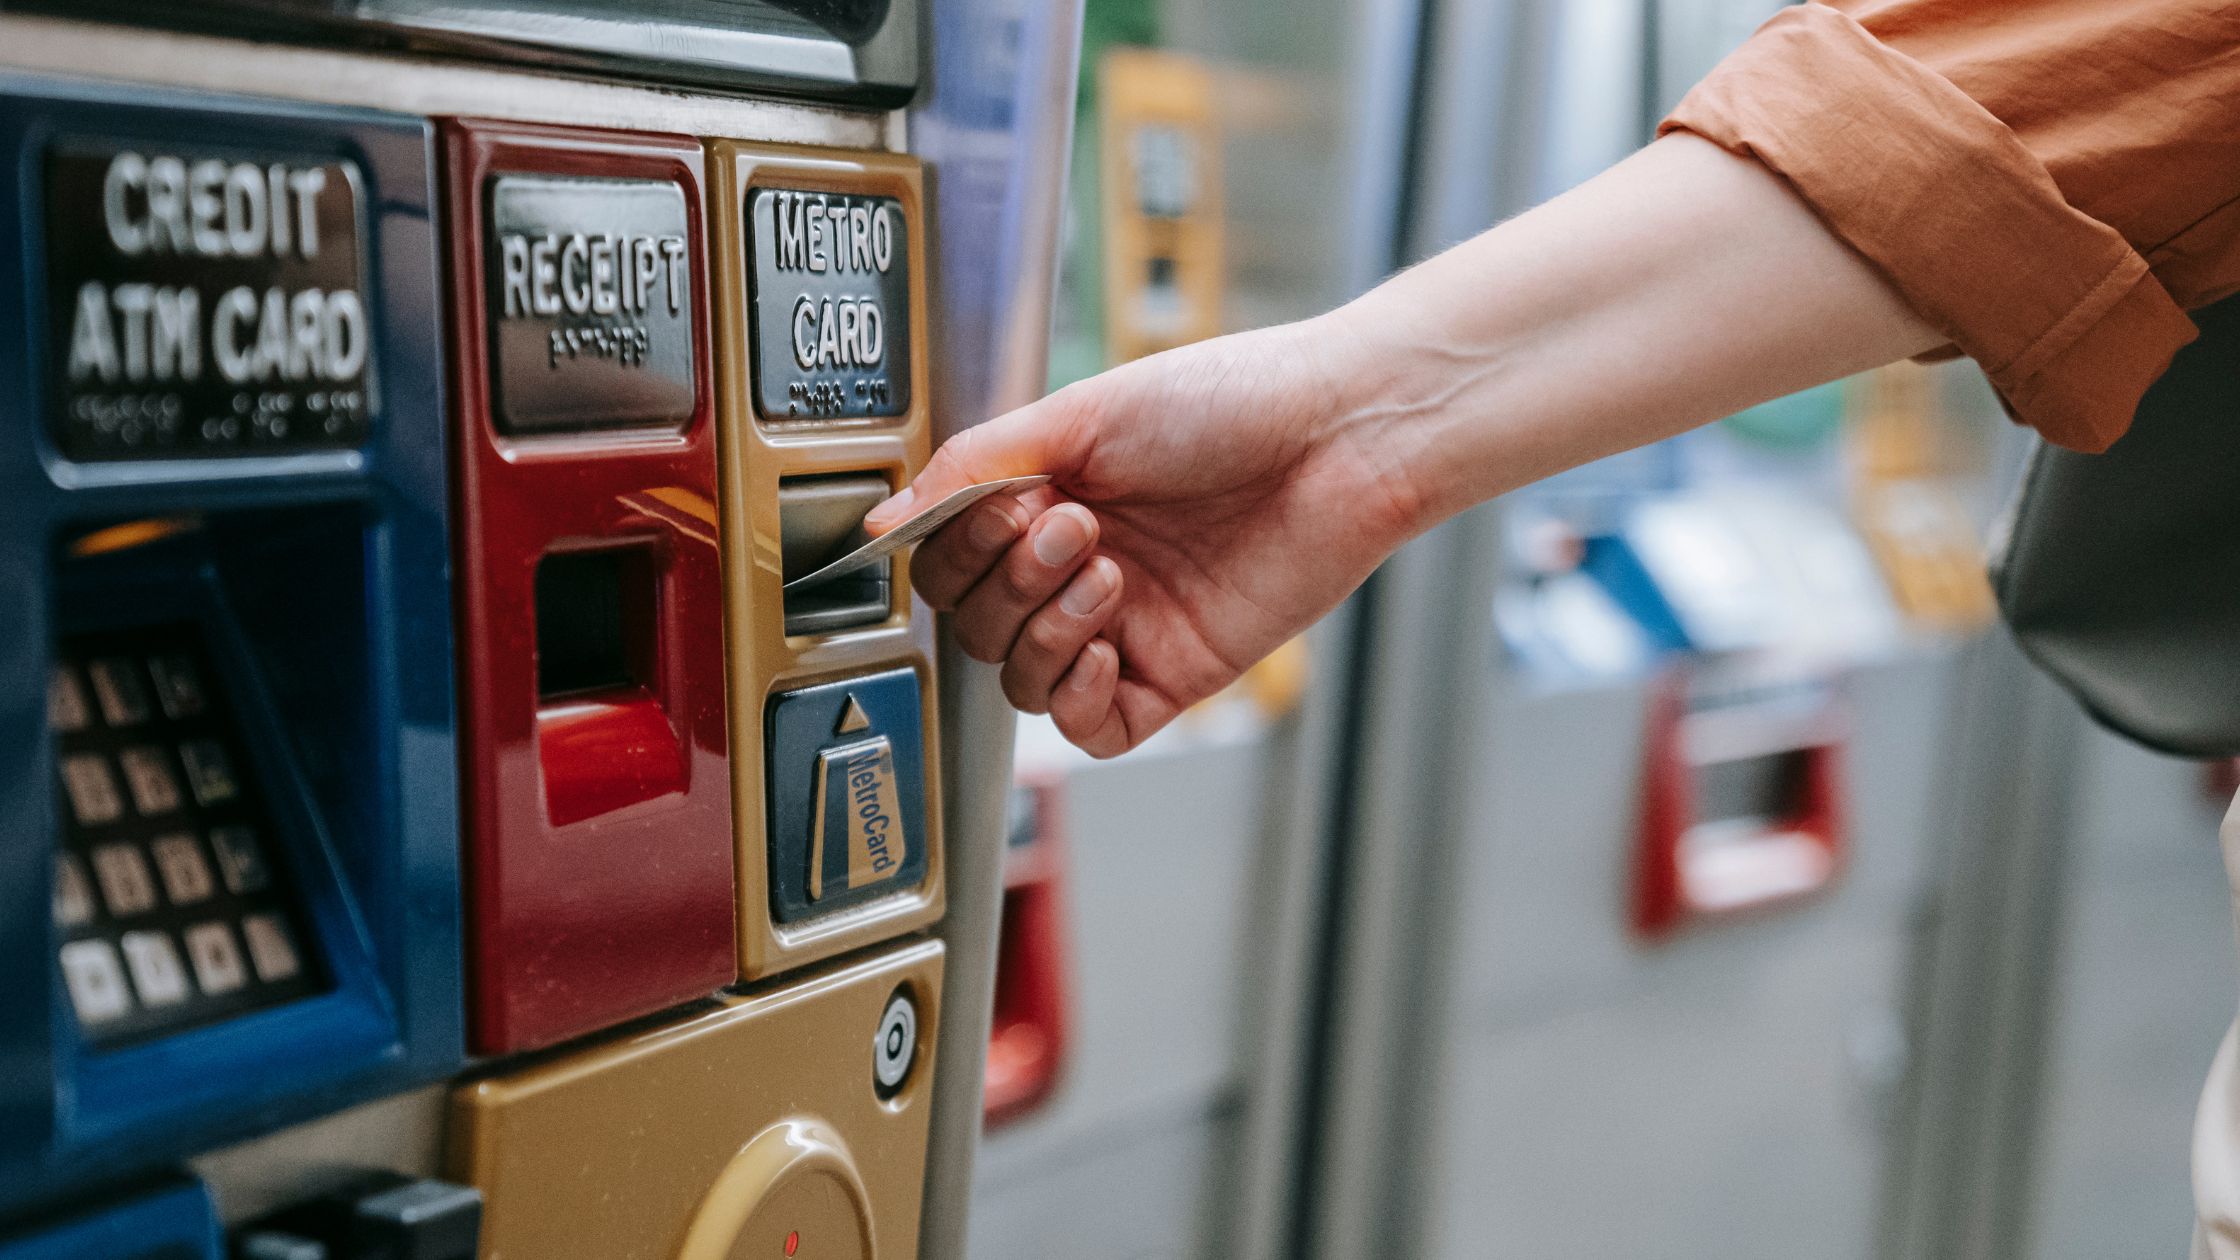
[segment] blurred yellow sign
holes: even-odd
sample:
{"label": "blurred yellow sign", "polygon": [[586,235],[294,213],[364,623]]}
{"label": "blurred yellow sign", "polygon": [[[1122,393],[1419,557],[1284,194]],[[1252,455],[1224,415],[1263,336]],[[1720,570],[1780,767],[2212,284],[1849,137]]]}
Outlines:
{"label": "blurred yellow sign", "polygon": [[1996,612],[1987,574],[1985,550],[1976,525],[1954,491],[1940,448],[1939,402],[1932,369],[1906,361],[1880,369],[1853,383],[1855,481],[1851,511],[1902,612],[1911,620],[1931,630],[1966,634],[1989,624]]}
{"label": "blurred yellow sign", "polygon": [[1098,62],[1098,94],[1105,285],[1105,340],[1109,362],[1120,362],[1215,335],[1220,331],[1223,249],[1219,136],[1214,124],[1214,82],[1210,69],[1193,57],[1162,51],[1127,47],[1109,49]]}

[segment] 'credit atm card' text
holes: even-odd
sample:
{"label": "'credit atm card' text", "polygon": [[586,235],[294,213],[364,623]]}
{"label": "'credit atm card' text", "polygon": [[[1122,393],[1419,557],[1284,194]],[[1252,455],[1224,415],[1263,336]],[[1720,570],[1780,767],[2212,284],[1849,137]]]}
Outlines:
{"label": "'credit atm card' text", "polygon": [[106,460],[271,454],[360,445],[373,423],[373,323],[363,283],[362,184],[354,165],[323,156],[300,157],[159,145],[70,143],[47,155],[45,213],[53,433],[63,453],[76,460]]}
{"label": "'credit atm card' text", "polygon": [[756,403],[764,419],[776,421],[898,416],[908,411],[911,390],[908,223],[902,203],[894,197],[762,188],[754,193],[748,216]]}

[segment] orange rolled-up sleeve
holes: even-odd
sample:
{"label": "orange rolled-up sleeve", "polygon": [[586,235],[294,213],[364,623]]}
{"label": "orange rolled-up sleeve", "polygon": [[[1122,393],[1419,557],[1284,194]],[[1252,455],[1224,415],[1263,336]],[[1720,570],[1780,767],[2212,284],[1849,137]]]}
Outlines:
{"label": "orange rolled-up sleeve", "polygon": [[1688,131],[1762,163],[1785,179],[1837,234],[1879,270],[1918,313],[1982,366],[2015,416],[2061,446],[2100,451],[2124,432],[2144,392],[2197,331],[2185,312],[2240,289],[2240,4],[2199,0],[1838,0],[1786,8],[1684,98],[1659,132]]}

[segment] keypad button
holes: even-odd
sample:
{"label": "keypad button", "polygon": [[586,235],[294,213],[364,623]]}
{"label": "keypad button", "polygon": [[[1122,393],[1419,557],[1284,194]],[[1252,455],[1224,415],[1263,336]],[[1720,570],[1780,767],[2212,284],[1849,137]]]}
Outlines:
{"label": "keypad button", "polygon": [[215,740],[204,739],[190,741],[182,745],[180,751],[193,792],[198,803],[208,807],[231,801],[239,794],[239,786],[230,757],[222,744]]}
{"label": "keypad button", "polygon": [[64,734],[81,732],[91,724],[91,714],[85,689],[75,670],[67,665],[56,664],[50,675],[48,694],[48,722],[53,731]]}
{"label": "keypad button", "polygon": [[113,822],[123,816],[125,806],[107,762],[100,754],[82,753],[64,757],[60,763],[60,773],[75,823],[82,827],[98,826]]}
{"label": "keypad button", "polygon": [[191,833],[179,832],[164,835],[151,842],[150,849],[166,895],[172,904],[180,906],[192,905],[211,896],[215,890],[213,876],[199,844]]}
{"label": "keypad button", "polygon": [[166,715],[176,721],[200,715],[207,707],[208,701],[200,670],[191,654],[181,652],[155,655],[148,662],[158,700]]}
{"label": "keypad button", "polygon": [[269,874],[254,831],[250,827],[242,825],[225,825],[210,829],[209,838],[227,889],[234,894],[245,894],[261,891],[269,884]]}
{"label": "keypad button", "polygon": [[165,751],[155,746],[136,746],[119,753],[119,762],[136,808],[142,815],[154,817],[178,810],[182,802],[179,785]]}
{"label": "keypad button", "polygon": [[109,726],[121,728],[134,726],[148,720],[151,711],[148,691],[140,676],[136,663],[127,658],[112,657],[95,660],[89,665],[89,674],[104,719]]}
{"label": "keypad button", "polygon": [[190,997],[189,981],[179,956],[168,934],[156,931],[132,931],[122,935],[121,943],[135,988],[142,1002],[149,1007],[176,1005]]}
{"label": "keypad button", "polygon": [[197,982],[206,995],[216,997],[235,991],[247,984],[247,967],[231,927],[224,921],[209,921],[190,927],[184,934],[186,950]]}
{"label": "keypad button", "polygon": [[301,962],[288,928],[277,914],[259,913],[246,916],[241,925],[255,971],[261,981],[275,983],[294,978],[301,970]]}
{"label": "keypad button", "polygon": [[125,917],[145,913],[156,908],[158,901],[157,891],[141,853],[135,845],[122,842],[99,846],[92,853],[95,876],[109,913],[114,917]]}
{"label": "keypad button", "polygon": [[54,919],[57,925],[66,929],[82,926],[92,921],[95,913],[91,883],[81,860],[75,854],[57,854],[53,906]]}
{"label": "keypad button", "polygon": [[81,1024],[93,1027],[130,1013],[132,1001],[115,949],[106,941],[95,939],[72,942],[63,946],[60,952],[60,962],[76,1014]]}

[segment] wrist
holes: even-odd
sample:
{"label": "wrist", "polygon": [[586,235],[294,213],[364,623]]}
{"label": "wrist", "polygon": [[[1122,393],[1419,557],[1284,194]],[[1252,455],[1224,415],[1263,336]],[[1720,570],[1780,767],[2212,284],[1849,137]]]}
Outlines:
{"label": "wrist", "polygon": [[1397,484],[1409,507],[1404,527],[1409,538],[1512,486],[1500,483],[1500,470],[1518,466],[1513,453],[1497,449],[1521,409],[1516,382],[1518,353],[1506,340],[1461,335],[1456,329],[1427,326],[1421,316],[1425,305],[1390,282],[1313,320],[1317,362],[1327,375],[1331,436],[1378,468],[1385,484]]}

